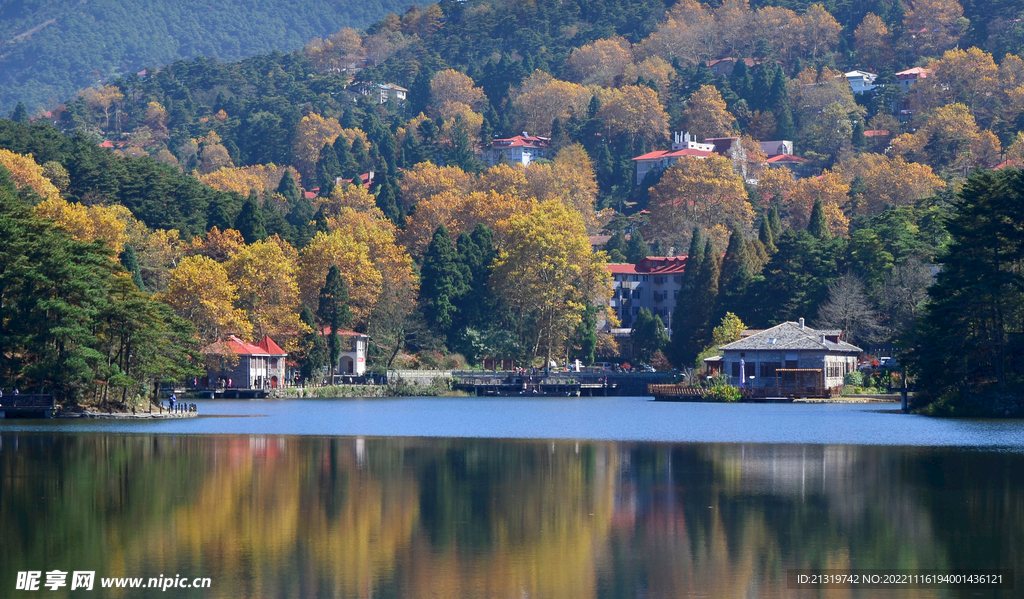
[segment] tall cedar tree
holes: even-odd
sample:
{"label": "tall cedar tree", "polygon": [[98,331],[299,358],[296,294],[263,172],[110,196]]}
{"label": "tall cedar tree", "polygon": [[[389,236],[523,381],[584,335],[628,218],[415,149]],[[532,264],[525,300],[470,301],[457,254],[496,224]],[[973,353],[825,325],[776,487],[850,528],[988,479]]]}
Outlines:
{"label": "tall cedar tree", "polygon": [[595,360],[595,353],[598,340],[596,332],[597,322],[597,308],[589,305],[584,311],[580,325],[577,330],[576,337],[576,343],[573,349],[572,355],[573,359],[578,359],[585,366],[589,366],[593,364]]}
{"label": "tall cedar tree", "polygon": [[388,169],[384,169],[380,173],[376,173],[374,179],[376,186],[376,204],[388,219],[392,221],[396,226],[402,227],[405,223],[404,213],[398,203],[397,196],[396,185],[392,183],[391,178],[388,174]]}
{"label": "tall cedar tree", "polygon": [[630,336],[636,358],[643,363],[647,363],[655,352],[660,351],[670,342],[664,324],[659,315],[653,315],[648,308],[641,308],[634,322]]}
{"label": "tall cedar tree", "polygon": [[774,240],[774,236],[766,214],[766,216],[761,220],[758,237],[764,247],[766,252],[770,255],[776,251]]}
{"label": "tall cedar tree", "polygon": [[472,232],[465,231],[458,237],[458,260],[468,274],[467,282],[468,292],[459,297],[455,304],[460,326],[481,329],[487,328],[493,323],[495,300],[490,287],[491,265],[497,254],[492,230],[485,225],[479,223]]}
{"label": "tall cedar tree", "polygon": [[689,362],[684,360],[691,334],[688,323],[695,298],[696,283],[704,258],[704,240],[700,228],[696,227],[692,234],[685,268],[682,278],[682,282],[670,323],[672,330],[669,357],[677,366],[689,366]]}
{"label": "tall cedar tree", "polygon": [[777,241],[782,232],[782,225],[780,216],[778,211],[777,206],[772,206],[768,213],[768,220],[771,230],[773,241]]}
{"label": "tall cedar tree", "polygon": [[131,276],[133,282],[139,290],[145,292],[146,288],[142,278],[139,265],[136,254],[133,248],[130,244],[126,244],[119,258],[122,265]]}
{"label": "tall cedar tree", "polygon": [[623,263],[627,261],[628,243],[625,237],[624,231],[620,229],[615,231],[606,244],[604,249],[609,255],[609,261],[613,263]]}
{"label": "tall cedar tree", "polygon": [[342,177],[352,180],[360,175],[359,166],[352,153],[352,146],[344,135],[339,135],[335,141],[333,147],[334,152],[339,164],[340,173]]}
{"label": "tall cedar tree", "polygon": [[634,229],[627,248],[626,258],[629,263],[636,263],[650,255],[650,249],[639,229]]}
{"label": "tall cedar tree", "polygon": [[435,232],[425,255],[423,265],[421,269],[420,304],[429,327],[435,334],[447,337],[452,334],[457,315],[457,302],[469,289],[467,282],[470,276],[468,269],[459,262],[455,246],[452,242],[446,229],[442,224]]}
{"label": "tall cedar tree", "polygon": [[320,152],[320,156],[316,166],[316,181],[320,188],[320,195],[324,197],[328,197],[335,183],[336,178],[341,176],[342,171],[338,156],[331,144],[325,143]]}
{"label": "tall cedar tree", "polygon": [[309,307],[304,305],[300,314],[301,321],[311,330],[304,334],[301,343],[298,358],[302,378],[307,381],[318,382],[324,366],[329,363],[330,353],[327,343],[317,325],[312,311]]}
{"label": "tall cedar tree", "polygon": [[1019,415],[1020,390],[1024,377],[1021,355],[1024,350],[1019,331],[1024,320],[1024,276],[1024,213],[1019,209],[1024,202],[1024,170],[1006,169],[998,172],[978,171],[971,175],[959,194],[955,215],[947,222],[951,240],[945,253],[938,259],[942,267],[935,283],[928,291],[929,299],[907,355],[910,370],[916,377],[919,390],[914,397],[914,407],[920,407],[936,401],[942,412],[957,415],[986,414]]}
{"label": "tall cedar tree", "polygon": [[822,201],[819,199],[814,202],[807,227],[807,231],[814,237],[818,239],[827,239],[831,237],[831,233],[828,226],[827,219],[824,212]]}
{"label": "tall cedar tree", "polygon": [[751,264],[747,242],[739,228],[735,228],[732,232],[726,252],[723,260],[720,281],[720,306],[717,320],[727,312],[739,312],[744,308],[746,291],[753,278]]}
{"label": "tall cedar tree", "polygon": [[239,231],[242,235],[246,243],[249,244],[265,239],[267,235],[264,216],[263,212],[258,202],[258,198],[256,193],[253,189],[250,193],[241,210],[235,220],[233,228]]}
{"label": "tall cedar tree", "polygon": [[286,169],[275,192],[283,196],[288,202],[291,206],[300,199],[300,190],[291,172],[291,169]]}
{"label": "tall cedar tree", "polygon": [[687,323],[687,328],[691,336],[687,345],[683,347],[684,353],[684,364],[692,364],[698,355],[711,341],[711,335],[714,324],[714,318],[717,313],[721,267],[721,261],[710,239],[705,242],[704,257],[698,277],[695,284],[694,300]]}
{"label": "tall cedar tree", "polygon": [[352,314],[348,304],[349,297],[347,288],[337,265],[332,265],[327,275],[324,287],[320,290],[318,316],[321,322],[330,327],[331,332],[328,341],[330,362],[332,372],[338,367],[342,346],[339,331],[348,326],[352,319]]}

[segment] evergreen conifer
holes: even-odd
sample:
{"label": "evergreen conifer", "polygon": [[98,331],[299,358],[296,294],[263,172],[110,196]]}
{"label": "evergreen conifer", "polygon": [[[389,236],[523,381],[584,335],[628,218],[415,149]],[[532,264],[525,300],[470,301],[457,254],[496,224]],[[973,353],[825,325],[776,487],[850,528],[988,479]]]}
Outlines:
{"label": "evergreen conifer", "polygon": [[635,264],[650,255],[650,249],[639,229],[634,229],[629,242],[626,253],[627,262]]}
{"label": "evergreen conifer", "polygon": [[125,244],[124,249],[120,256],[120,262],[125,269],[131,276],[133,282],[139,290],[145,292],[146,288],[142,278],[138,261],[133,247],[129,244]]}
{"label": "evergreen conifer", "polygon": [[291,172],[291,169],[286,168],[284,173],[278,186],[276,192],[282,195],[288,201],[290,205],[298,201],[301,195],[300,190]]}
{"label": "evergreen conifer", "polygon": [[332,265],[326,277],[325,284],[321,289],[319,294],[318,315],[321,322],[330,327],[331,332],[328,338],[328,342],[330,361],[332,371],[337,368],[342,350],[342,345],[339,332],[349,325],[352,319],[352,314],[348,304],[349,296],[346,284],[337,265]]}
{"label": "evergreen conifer", "polygon": [[426,322],[435,334],[446,336],[451,335],[457,316],[457,302],[469,289],[467,282],[470,274],[465,266],[459,262],[455,246],[452,242],[446,228],[442,224],[435,232],[425,255],[421,270],[420,303]]}
{"label": "evergreen conifer", "polygon": [[235,220],[233,228],[239,231],[242,235],[246,243],[250,244],[263,239],[267,237],[263,212],[258,202],[258,197],[254,189],[252,190]]}
{"label": "evergreen conifer", "polygon": [[807,228],[808,233],[819,240],[823,240],[831,238],[831,234],[823,208],[822,200],[818,199],[813,205]]}

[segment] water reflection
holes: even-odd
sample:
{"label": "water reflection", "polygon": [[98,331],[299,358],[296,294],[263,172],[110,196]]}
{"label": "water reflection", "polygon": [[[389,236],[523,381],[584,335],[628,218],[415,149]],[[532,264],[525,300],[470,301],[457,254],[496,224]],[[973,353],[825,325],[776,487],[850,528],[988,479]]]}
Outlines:
{"label": "water reflection", "polygon": [[[815,597],[817,592],[786,589],[787,568],[1020,568],[1024,514],[1024,458],[1019,454],[887,447],[348,438],[21,434],[0,436],[0,587],[6,596],[20,570],[97,570],[97,576],[210,576],[213,590],[152,592],[152,596],[263,597]],[[919,590],[889,596],[974,596],[967,592]]]}

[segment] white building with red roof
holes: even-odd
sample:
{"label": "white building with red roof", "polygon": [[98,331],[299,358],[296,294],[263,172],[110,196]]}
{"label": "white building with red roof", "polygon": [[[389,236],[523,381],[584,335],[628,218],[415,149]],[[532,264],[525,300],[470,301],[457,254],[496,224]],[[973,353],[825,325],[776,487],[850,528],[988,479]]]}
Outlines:
{"label": "white building with red roof", "polygon": [[213,388],[256,389],[278,388],[284,384],[285,378],[287,353],[274,342],[269,336],[265,336],[258,344],[251,344],[232,334],[225,339],[217,341],[203,348],[202,352],[207,358],[207,375],[202,381],[204,387]]}
{"label": "white building with red roof", "polygon": [[525,166],[540,158],[548,159],[551,157],[550,138],[535,136],[530,136],[524,131],[522,135],[501,139],[493,139],[488,158],[489,167],[502,163],[513,164],[517,163]]}
{"label": "white building with red roof", "polygon": [[636,165],[636,184],[641,185],[648,172],[663,172],[675,164],[684,157],[703,159],[715,153],[715,146],[711,143],[700,143],[688,133],[676,132],[672,146],[670,150],[657,150],[632,158]]}

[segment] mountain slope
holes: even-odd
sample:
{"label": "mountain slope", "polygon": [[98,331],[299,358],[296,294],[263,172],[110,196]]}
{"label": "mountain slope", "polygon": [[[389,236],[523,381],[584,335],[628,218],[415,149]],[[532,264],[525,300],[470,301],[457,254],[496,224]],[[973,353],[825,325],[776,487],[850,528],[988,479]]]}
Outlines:
{"label": "mountain slope", "polygon": [[109,77],[188,58],[208,55],[227,61],[278,50],[287,52],[301,47],[312,37],[329,35],[344,26],[363,27],[393,11],[401,13],[408,0],[46,0],[26,2],[0,3],[0,114],[6,114],[21,100],[32,110],[44,105],[53,105],[72,95],[75,90]]}

